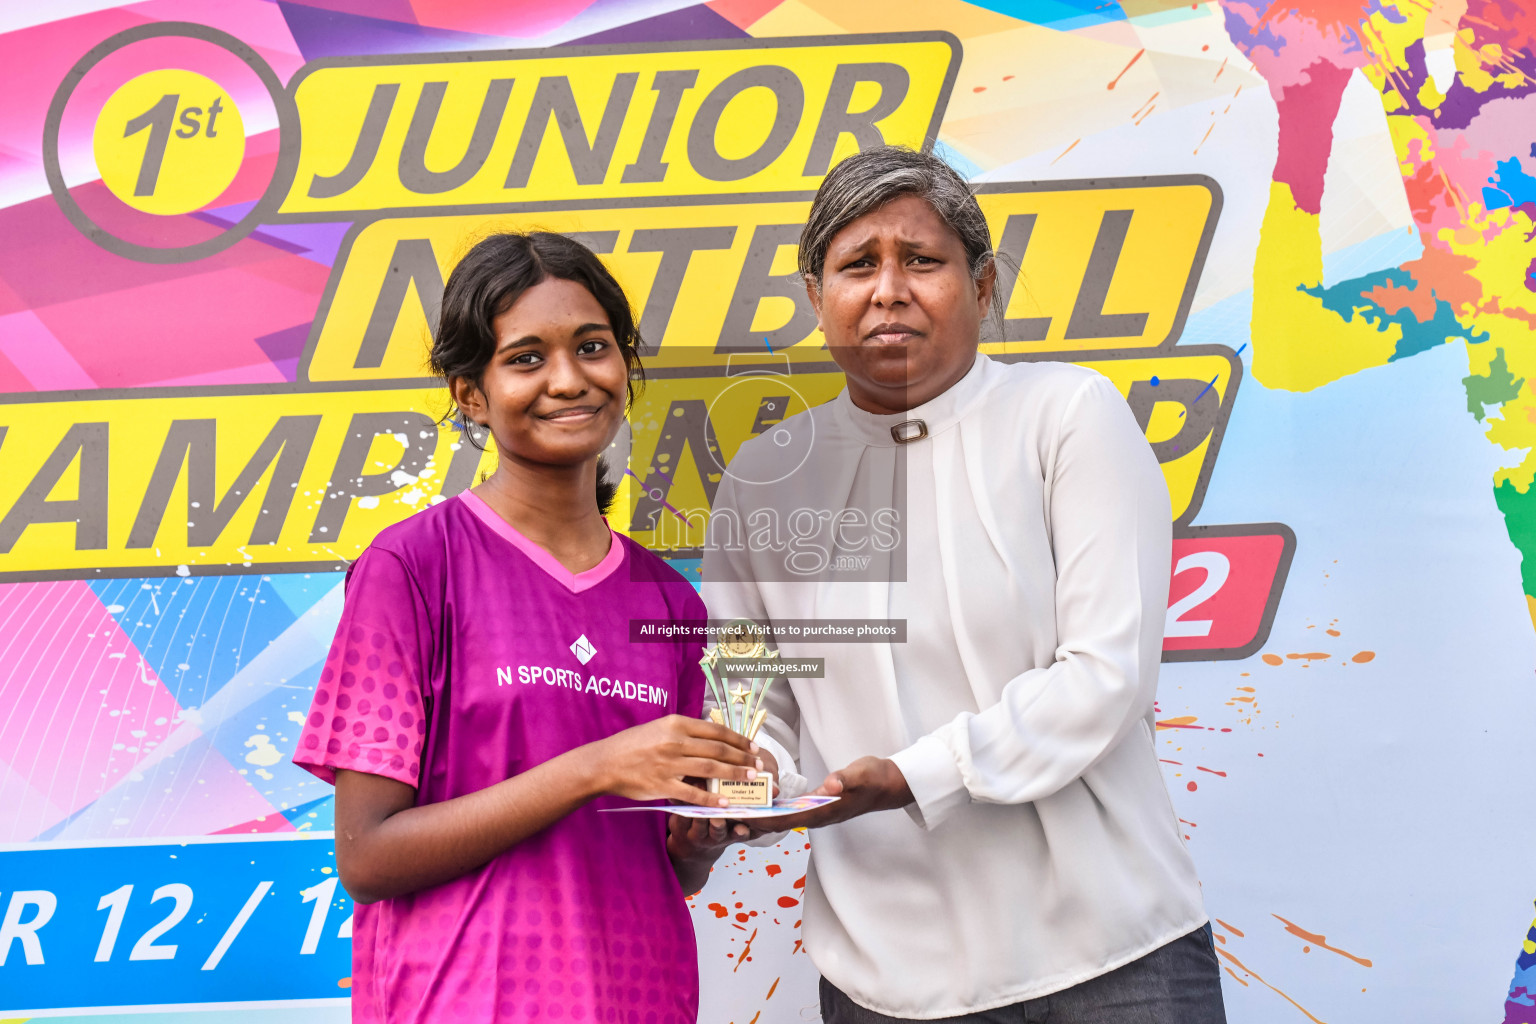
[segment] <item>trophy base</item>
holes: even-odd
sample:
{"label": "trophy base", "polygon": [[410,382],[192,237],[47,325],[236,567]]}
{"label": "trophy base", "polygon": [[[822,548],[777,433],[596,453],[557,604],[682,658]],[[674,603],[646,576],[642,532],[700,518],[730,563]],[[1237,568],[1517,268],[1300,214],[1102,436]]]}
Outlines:
{"label": "trophy base", "polygon": [[722,795],[727,798],[729,806],[754,807],[765,807],[773,805],[772,775],[760,772],[754,780],[747,781],[710,779],[708,785],[708,792]]}

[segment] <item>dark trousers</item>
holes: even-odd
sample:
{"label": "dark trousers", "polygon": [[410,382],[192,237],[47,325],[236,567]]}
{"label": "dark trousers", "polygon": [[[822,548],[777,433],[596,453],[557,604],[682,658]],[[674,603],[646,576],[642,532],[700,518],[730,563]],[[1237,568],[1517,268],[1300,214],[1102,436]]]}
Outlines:
{"label": "dark trousers", "polygon": [[[980,1012],[945,1018],[925,1024],[1226,1024],[1220,984],[1220,971],[1209,923],[1113,971],[1050,995]],[[824,1024],[913,1024],[905,1019],[892,1017],[859,1006],[824,978],[820,982],[821,1013]]]}

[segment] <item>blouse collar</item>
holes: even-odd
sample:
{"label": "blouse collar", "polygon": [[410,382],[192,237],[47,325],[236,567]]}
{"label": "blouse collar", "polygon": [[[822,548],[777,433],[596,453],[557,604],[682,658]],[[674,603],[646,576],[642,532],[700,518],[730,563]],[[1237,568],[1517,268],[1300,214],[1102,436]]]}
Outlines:
{"label": "blouse collar", "polygon": [[[988,357],[978,351],[971,367],[963,377],[949,388],[929,401],[904,412],[883,415],[867,412],[854,404],[846,386],[833,401],[834,410],[844,426],[856,437],[869,446],[894,447],[936,434],[954,425],[967,413],[983,392]],[[898,440],[898,434],[911,440]]]}

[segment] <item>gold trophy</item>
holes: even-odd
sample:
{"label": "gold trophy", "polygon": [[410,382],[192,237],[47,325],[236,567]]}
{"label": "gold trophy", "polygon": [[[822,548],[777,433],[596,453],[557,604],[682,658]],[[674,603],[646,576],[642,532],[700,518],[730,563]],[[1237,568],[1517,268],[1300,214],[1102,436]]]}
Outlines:
{"label": "gold trophy", "polygon": [[[732,676],[724,672],[722,662],[728,659],[768,659],[777,657],[777,652],[769,650],[763,639],[753,633],[752,624],[744,620],[727,625],[718,643],[706,650],[700,663],[717,707],[710,709],[709,719],[727,727],[753,741],[768,711],[763,703],[774,676]],[[709,779],[708,791],[725,796],[731,806],[769,807],[773,802],[773,776],[761,770],[752,781]]]}

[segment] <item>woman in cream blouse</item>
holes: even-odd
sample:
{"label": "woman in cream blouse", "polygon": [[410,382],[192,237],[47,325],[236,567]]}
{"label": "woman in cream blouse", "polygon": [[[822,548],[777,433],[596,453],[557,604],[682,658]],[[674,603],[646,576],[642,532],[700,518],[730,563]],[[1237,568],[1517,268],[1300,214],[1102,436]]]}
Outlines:
{"label": "woman in cream blouse", "polygon": [[822,810],[773,821],[773,828],[813,827],[803,929],[805,947],[822,975],[822,1016],[830,1024],[950,1019],[1078,1024],[1209,1024],[1224,1021],[1217,964],[1194,867],[1183,844],[1154,751],[1153,710],[1170,573],[1170,502],[1157,463],[1123,398],[1102,375],[1067,363],[998,363],[977,351],[995,279],[989,229],[963,179],[933,156],[887,146],[849,157],[824,179],[801,238],[799,264],[832,356],[847,377],[842,394],[745,443],[720,481],[706,549],[704,595],[712,616],[806,625],[832,620],[905,622],[905,642],[777,640],[784,657],[824,657],[825,675],[774,686],[759,743],[775,756],[786,794],[813,785],[842,799]]}

